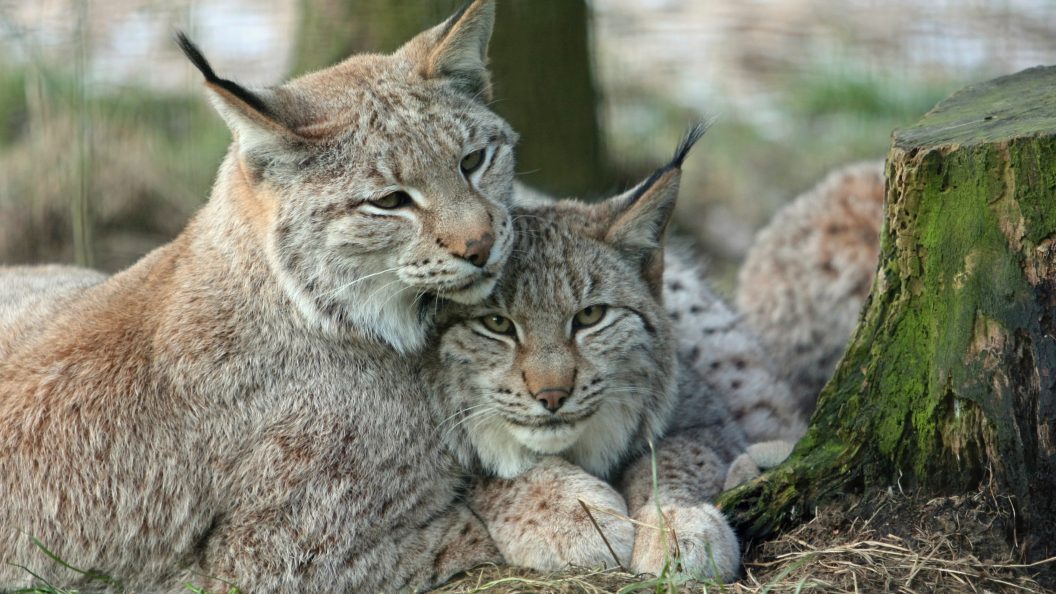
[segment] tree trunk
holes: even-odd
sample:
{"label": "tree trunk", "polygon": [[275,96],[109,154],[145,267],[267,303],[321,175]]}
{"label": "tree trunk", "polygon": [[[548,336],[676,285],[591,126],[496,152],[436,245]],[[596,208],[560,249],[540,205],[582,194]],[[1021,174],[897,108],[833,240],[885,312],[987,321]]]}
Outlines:
{"label": "tree trunk", "polygon": [[[594,83],[589,35],[589,12],[585,0],[503,0],[497,3],[496,25],[489,52],[494,84],[494,110],[508,120],[522,136],[517,150],[518,170],[524,182],[559,196],[598,196],[616,185],[604,154],[597,112],[599,97]],[[302,0],[299,30],[293,63],[295,72],[300,73],[324,67],[359,51],[390,52],[421,31],[451,15],[462,2],[411,0]]]}
{"label": "tree trunk", "polygon": [[914,127],[896,132],[886,165],[887,189],[880,261],[873,288],[842,362],[821,395],[809,430],[787,462],[759,480],[724,494],[719,501],[744,536],[757,537],[802,519],[817,505],[843,494],[898,485],[937,494],[964,492],[990,477],[1015,506],[1020,540],[1032,558],[1051,555],[1056,483],[1054,414],[1056,409],[1056,97],[1056,67],[1040,67],[964,89],[938,105]]}
{"label": "tree trunk", "polygon": [[589,31],[589,11],[585,0],[500,0],[498,6],[495,33],[492,40],[491,65],[494,73],[496,102],[492,106],[522,135],[517,153],[518,171],[526,183],[557,196],[597,197],[614,188],[616,180],[607,166],[597,112],[600,99],[594,83]]}
{"label": "tree trunk", "polygon": [[456,10],[460,3],[454,0],[436,1],[412,0],[387,0],[381,3],[376,0],[301,0],[299,30],[294,50],[293,65],[294,73],[298,74],[332,65],[354,53],[371,52],[391,52],[418,33],[441,22]]}

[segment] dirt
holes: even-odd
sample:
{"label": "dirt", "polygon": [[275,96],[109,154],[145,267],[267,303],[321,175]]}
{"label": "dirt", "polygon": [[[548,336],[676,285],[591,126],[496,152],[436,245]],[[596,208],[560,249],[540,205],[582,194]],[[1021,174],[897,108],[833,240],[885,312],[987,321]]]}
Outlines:
{"label": "dirt", "polygon": [[438,591],[446,593],[499,593],[532,592],[583,593],[648,591],[653,592],[727,592],[739,594],[774,592],[870,593],[875,592],[926,593],[1047,592],[1056,590],[1056,559],[1030,560],[1024,551],[1023,530],[1010,501],[986,485],[968,494],[944,497],[926,497],[892,488],[818,508],[812,520],[765,542],[745,543],[744,576],[737,582],[724,585],[657,580],[622,572],[575,569],[555,574],[543,574],[520,569],[490,566],[476,569]]}

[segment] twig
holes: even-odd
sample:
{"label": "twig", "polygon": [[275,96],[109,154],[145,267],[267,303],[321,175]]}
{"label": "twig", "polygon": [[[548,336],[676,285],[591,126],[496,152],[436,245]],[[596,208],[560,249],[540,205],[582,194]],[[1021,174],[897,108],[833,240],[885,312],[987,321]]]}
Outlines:
{"label": "twig", "polygon": [[626,569],[620,561],[606,536],[593,516],[588,506],[582,499],[577,499],[586,513],[592,524],[604,542],[616,564],[621,570],[626,571]]}

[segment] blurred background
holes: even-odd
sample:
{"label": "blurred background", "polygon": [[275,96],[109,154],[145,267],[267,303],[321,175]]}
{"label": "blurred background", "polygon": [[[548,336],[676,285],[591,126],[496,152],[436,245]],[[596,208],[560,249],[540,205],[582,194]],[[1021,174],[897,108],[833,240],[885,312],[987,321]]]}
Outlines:
{"label": "blurred background", "polygon": [[[756,231],[781,206],[839,164],[884,156],[892,129],[911,124],[938,101],[966,84],[1056,61],[1056,0],[501,0],[490,57],[495,75],[495,108],[522,133],[518,167],[522,181],[552,193],[592,198],[624,189],[668,158],[684,129],[702,116],[717,116],[716,124],[687,164],[677,225],[702,243],[725,287]],[[172,32],[181,28],[198,42],[221,75],[247,84],[268,85],[339,60],[353,51],[390,51],[417,32],[442,20],[461,3],[447,0],[0,0],[0,264],[61,260],[116,271],[177,234],[189,216],[204,202],[230,135],[202,96],[200,77],[176,49]]]}

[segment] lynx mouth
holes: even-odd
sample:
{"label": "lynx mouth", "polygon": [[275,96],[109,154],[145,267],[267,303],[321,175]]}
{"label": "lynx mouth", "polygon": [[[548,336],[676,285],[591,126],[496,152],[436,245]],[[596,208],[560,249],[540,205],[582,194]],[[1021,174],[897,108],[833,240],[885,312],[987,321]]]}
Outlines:
{"label": "lynx mouth", "polygon": [[588,419],[594,414],[595,410],[588,410],[575,413],[563,413],[532,416],[504,417],[509,424],[529,429],[538,429],[559,428],[573,426]]}
{"label": "lynx mouth", "polygon": [[570,421],[553,417],[548,418],[544,418],[536,422],[523,423],[525,422],[513,423],[519,426],[531,429],[542,430],[564,428],[575,425],[575,421]]}
{"label": "lynx mouth", "polygon": [[463,304],[470,305],[480,302],[489,296],[497,281],[497,274],[482,271],[473,278],[460,284],[448,285],[437,289],[436,293],[444,298]]}
{"label": "lynx mouth", "polygon": [[508,423],[510,434],[521,444],[530,450],[543,454],[555,454],[565,451],[576,443],[584,430],[585,424],[556,420],[548,423],[533,425]]}

